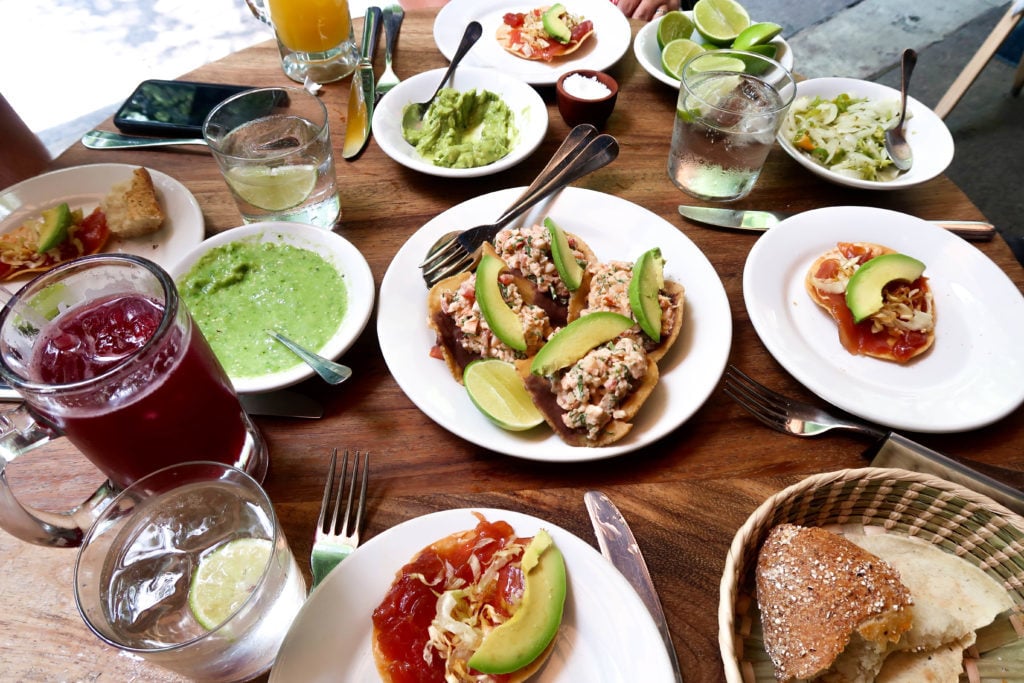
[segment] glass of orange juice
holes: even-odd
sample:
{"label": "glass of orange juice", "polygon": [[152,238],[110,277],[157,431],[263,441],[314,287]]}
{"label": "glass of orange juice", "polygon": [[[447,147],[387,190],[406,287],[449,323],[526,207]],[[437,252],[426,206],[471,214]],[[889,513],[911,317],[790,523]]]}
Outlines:
{"label": "glass of orange juice", "polygon": [[245,0],[251,11],[260,19],[274,28],[285,74],[293,80],[302,83],[308,78],[318,84],[339,80],[353,72],[359,58],[354,36],[348,0]]}

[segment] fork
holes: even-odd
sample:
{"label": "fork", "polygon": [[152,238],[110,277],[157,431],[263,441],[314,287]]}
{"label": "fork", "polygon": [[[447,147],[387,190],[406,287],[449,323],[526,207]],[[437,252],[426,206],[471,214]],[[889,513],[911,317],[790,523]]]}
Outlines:
{"label": "fork", "polygon": [[404,11],[400,5],[391,5],[382,10],[385,34],[385,69],[377,83],[375,88],[377,100],[396,86],[400,81],[393,69],[393,53],[399,30],[404,17]]}
{"label": "fork", "polygon": [[537,203],[572,182],[608,164],[617,157],[619,149],[616,138],[603,133],[563,153],[569,137],[556,155],[526,191],[494,224],[475,227],[461,233],[428,257],[420,267],[425,283],[430,287],[447,277],[472,269],[479,259],[482,245],[493,239],[499,230]]}
{"label": "fork", "polygon": [[[317,586],[331,570],[359,546],[361,525],[366,503],[369,460],[369,452],[363,453],[361,480],[357,501],[356,496],[356,482],[359,478],[360,452],[356,450],[353,464],[352,477],[347,486],[347,496],[344,492],[348,469],[349,451],[345,451],[342,461],[340,479],[337,494],[330,515],[330,526],[326,524],[335,477],[337,457],[337,447],[332,452],[329,470],[311,554],[311,566],[314,580],[313,587]],[[340,529],[337,527],[343,496],[345,494],[344,514]],[[354,510],[355,516],[351,528],[349,522]]]}

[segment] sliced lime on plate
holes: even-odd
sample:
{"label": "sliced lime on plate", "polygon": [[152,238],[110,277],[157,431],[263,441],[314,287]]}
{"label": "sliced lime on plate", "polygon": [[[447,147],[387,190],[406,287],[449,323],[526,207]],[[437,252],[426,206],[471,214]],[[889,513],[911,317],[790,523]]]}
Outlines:
{"label": "sliced lime on plate", "polygon": [[734,0],[698,0],[693,9],[695,27],[699,34],[714,44],[722,46],[729,46],[750,24],[750,18],[744,7]]}
{"label": "sliced lime on plate", "polygon": [[530,429],[542,423],[544,418],[533,402],[513,364],[498,359],[492,358],[472,361],[464,370],[463,382],[471,400],[482,413],[501,428],[512,431],[522,431]]}

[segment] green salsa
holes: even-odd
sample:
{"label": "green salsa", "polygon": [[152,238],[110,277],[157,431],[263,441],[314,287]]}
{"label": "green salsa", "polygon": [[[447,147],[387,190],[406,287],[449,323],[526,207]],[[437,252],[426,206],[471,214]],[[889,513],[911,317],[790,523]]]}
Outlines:
{"label": "green salsa", "polygon": [[213,248],[195,264],[178,284],[181,297],[230,377],[254,377],[288,369],[302,363],[292,352],[266,334],[266,329],[274,329],[314,351],[320,350],[338,329],[347,307],[347,291],[343,278],[333,266],[314,251],[280,243],[248,241],[237,241]]}
{"label": "green salsa", "polygon": [[473,168],[488,165],[508,155],[518,136],[514,115],[501,97],[490,91],[473,89],[463,92],[444,87],[429,107],[419,128],[403,125],[403,137],[424,158],[437,166],[452,168]]}

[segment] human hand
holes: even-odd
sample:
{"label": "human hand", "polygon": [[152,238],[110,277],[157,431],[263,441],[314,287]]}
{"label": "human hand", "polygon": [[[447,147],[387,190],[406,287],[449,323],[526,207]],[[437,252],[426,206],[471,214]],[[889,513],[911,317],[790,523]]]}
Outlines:
{"label": "human hand", "polygon": [[679,9],[680,5],[680,0],[611,0],[623,13],[626,17],[648,21],[654,19],[659,18],[668,11]]}

